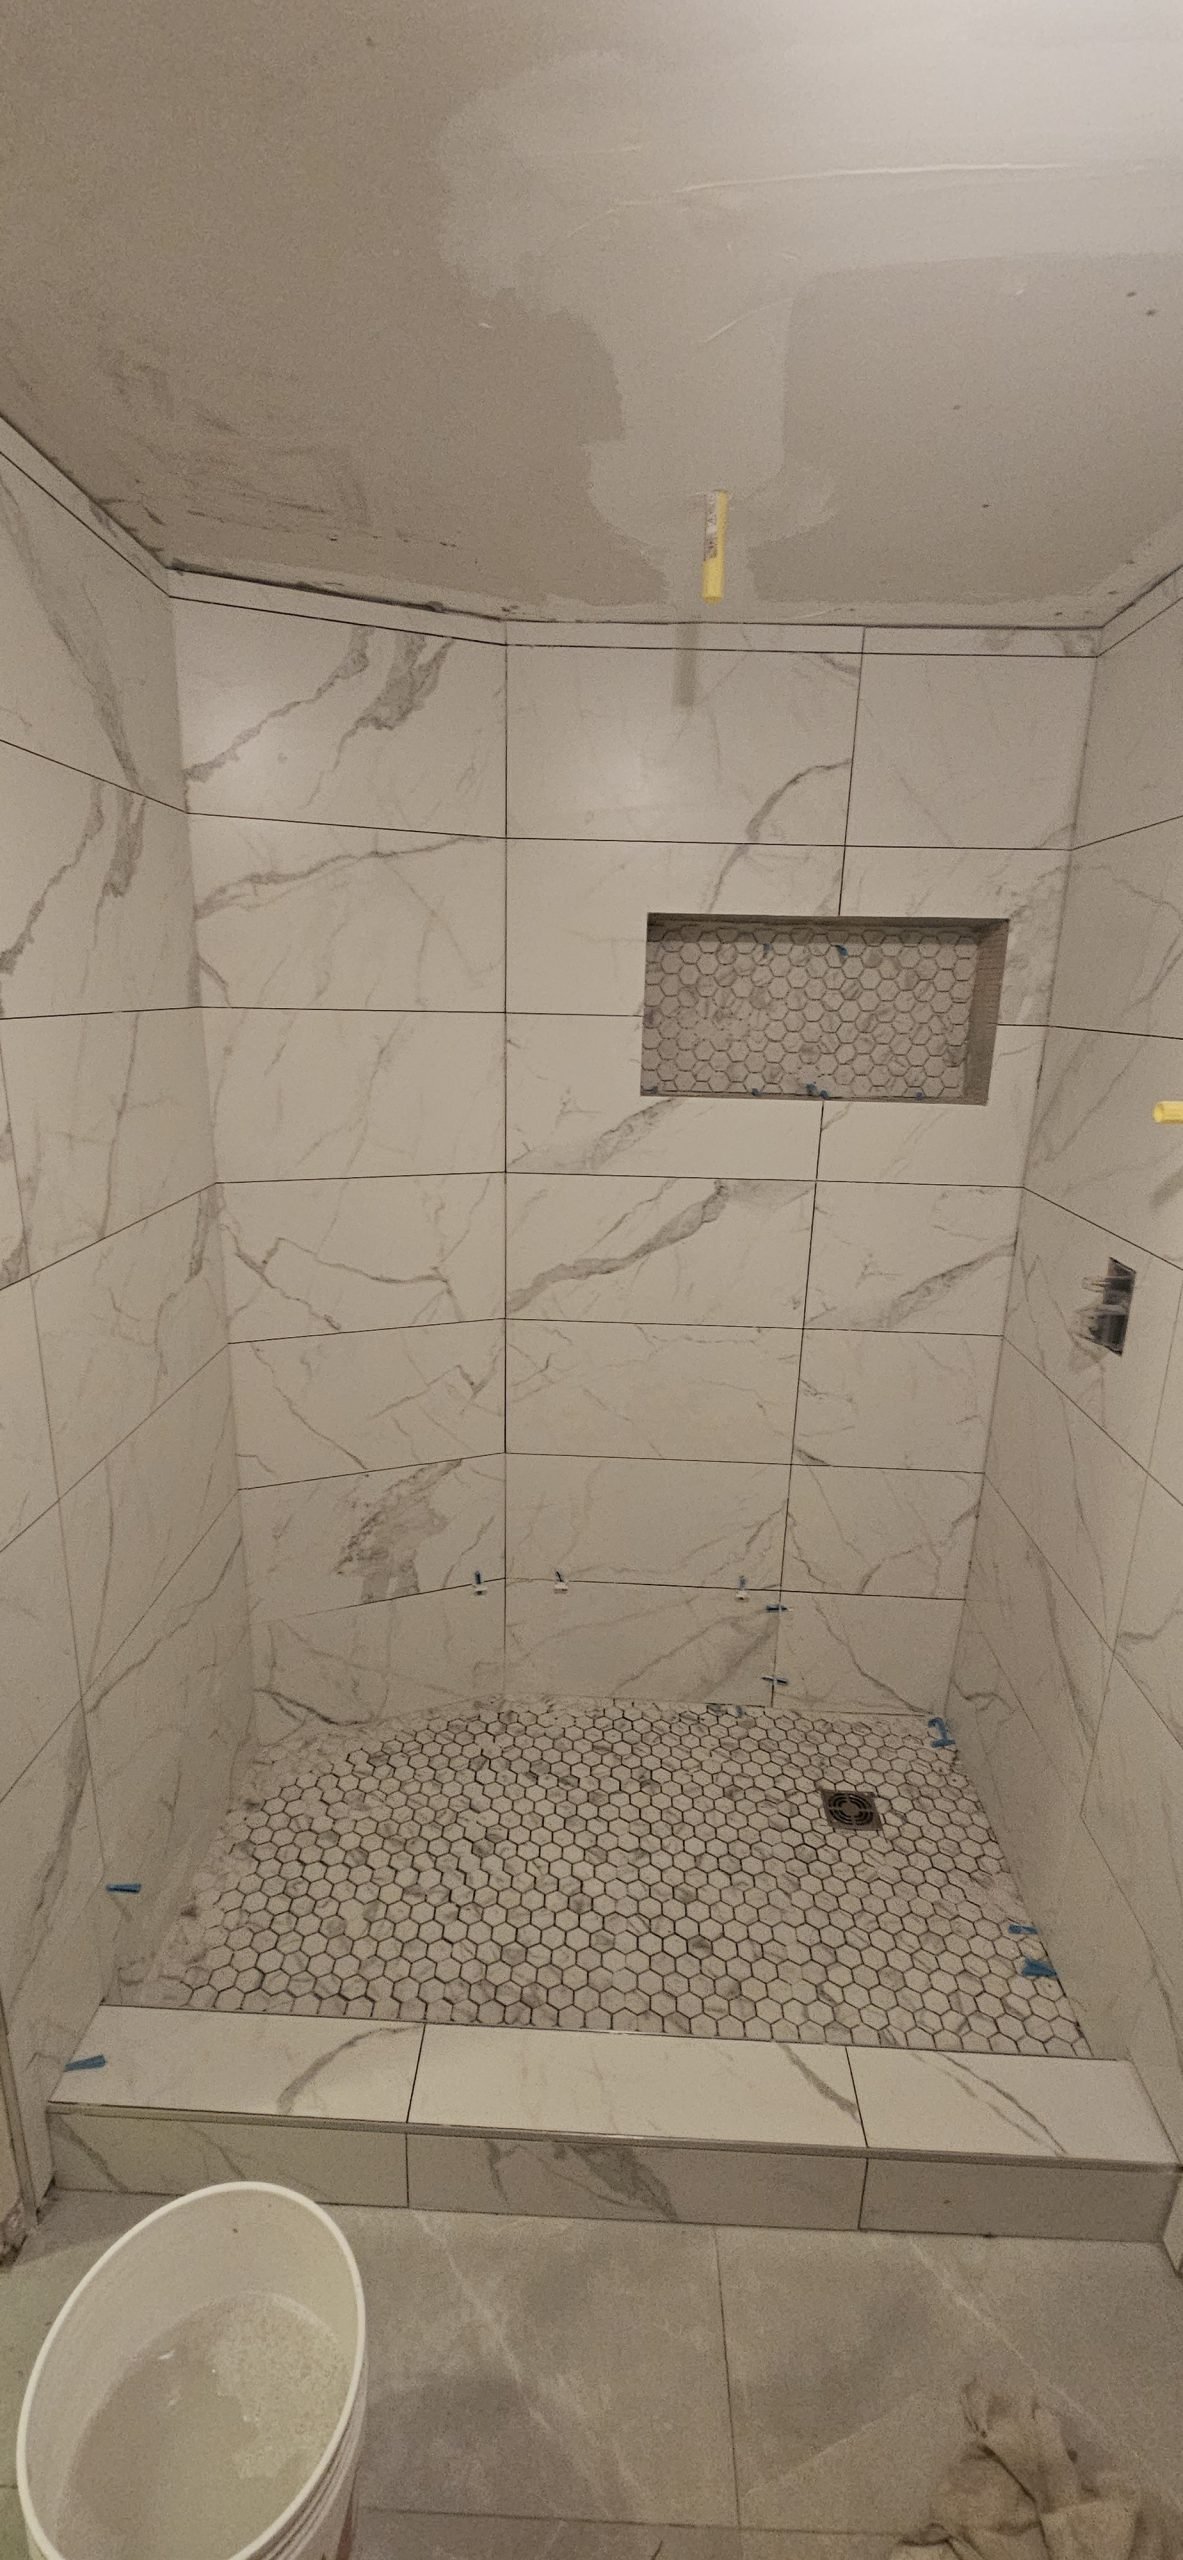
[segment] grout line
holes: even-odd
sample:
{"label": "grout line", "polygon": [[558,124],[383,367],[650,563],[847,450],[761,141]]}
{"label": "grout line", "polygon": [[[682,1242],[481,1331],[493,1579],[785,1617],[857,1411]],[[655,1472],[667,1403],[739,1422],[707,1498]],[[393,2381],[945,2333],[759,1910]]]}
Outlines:
{"label": "grout line", "polygon": [[[0,445],[0,467],[9,467],[46,498],[83,531],[90,534],[127,567],[141,577],[167,604],[169,600],[166,565],[146,545],[97,504],[66,469],[6,417],[0,419],[0,424],[29,448],[45,466],[68,484],[82,500],[86,513],[77,512],[55,491],[47,488],[28,467]],[[139,560],[131,557],[93,519],[96,514],[106,519],[128,544],[141,551],[158,573],[157,577]]]}
{"label": "grout line", "polygon": [[728,2436],[731,2459],[732,2493],[736,2530],[741,2524],[738,2457],[722,2272],[719,2250],[719,2235],[716,2226],[710,2226],[719,2315],[723,2370],[728,2416]]}
{"label": "grout line", "polygon": [[105,789],[168,811],[172,815],[185,819],[187,814],[183,800],[173,802],[124,777],[114,779],[32,746],[25,742],[0,736],[0,750],[22,754],[57,771],[74,774]]}

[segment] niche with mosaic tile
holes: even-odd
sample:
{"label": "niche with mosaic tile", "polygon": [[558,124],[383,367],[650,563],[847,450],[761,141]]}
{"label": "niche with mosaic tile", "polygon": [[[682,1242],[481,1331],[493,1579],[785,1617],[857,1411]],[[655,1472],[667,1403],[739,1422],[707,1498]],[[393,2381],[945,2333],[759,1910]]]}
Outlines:
{"label": "niche with mosaic tile", "polygon": [[980,1104],[987,1100],[1008,930],[1005,920],[778,918],[650,915],[648,926],[641,1080],[643,1093],[666,1096],[784,1097]]}

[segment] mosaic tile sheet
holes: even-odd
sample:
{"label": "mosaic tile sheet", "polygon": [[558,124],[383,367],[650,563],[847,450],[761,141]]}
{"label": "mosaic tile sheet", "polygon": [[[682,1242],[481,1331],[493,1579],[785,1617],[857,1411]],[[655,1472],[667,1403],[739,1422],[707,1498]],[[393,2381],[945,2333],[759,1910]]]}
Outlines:
{"label": "mosaic tile sheet", "polygon": [[[830,1719],[619,1700],[478,1709],[424,1729],[321,1740],[262,1754],[185,1911],[146,1978],[124,1994],[144,2004],[666,2034],[1077,2056],[1088,2050],[1057,1981],[1021,1971],[1044,1954],[1037,1937],[1010,1934],[1023,1911],[995,1838],[955,1756],[910,1719]],[[853,1835],[829,1827],[819,1790],[836,1784],[874,1789],[883,1827]]]}
{"label": "mosaic tile sheet", "polygon": [[642,1050],[642,1092],[664,1095],[733,1095],[953,1101],[985,1099],[1007,929],[962,922],[689,918],[654,916],[649,920]]}

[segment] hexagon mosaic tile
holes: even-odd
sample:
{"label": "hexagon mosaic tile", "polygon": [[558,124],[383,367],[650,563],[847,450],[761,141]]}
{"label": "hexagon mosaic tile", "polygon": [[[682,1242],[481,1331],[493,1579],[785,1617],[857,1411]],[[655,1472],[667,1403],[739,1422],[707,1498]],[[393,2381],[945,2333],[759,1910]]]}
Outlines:
{"label": "hexagon mosaic tile", "polygon": [[994,928],[965,923],[865,922],[853,919],[658,918],[649,921],[642,1047],[641,1091],[661,1095],[733,1095],[953,1101],[974,1097],[982,1068],[988,1074],[1004,944]]}
{"label": "hexagon mosaic tile", "polygon": [[[618,1700],[524,1709],[491,1705],[410,1733],[385,1729],[263,1753],[159,1958],[125,1997],[151,2005],[716,2037],[1075,2055],[1089,2051],[1056,1979],[1022,1969],[1045,1958],[1037,1937],[1012,1933],[1025,1916],[996,1841],[952,1749],[938,1749],[912,1720],[841,1720]],[[882,1828],[851,1834],[830,1827],[819,1791],[836,1785],[874,1790]]]}

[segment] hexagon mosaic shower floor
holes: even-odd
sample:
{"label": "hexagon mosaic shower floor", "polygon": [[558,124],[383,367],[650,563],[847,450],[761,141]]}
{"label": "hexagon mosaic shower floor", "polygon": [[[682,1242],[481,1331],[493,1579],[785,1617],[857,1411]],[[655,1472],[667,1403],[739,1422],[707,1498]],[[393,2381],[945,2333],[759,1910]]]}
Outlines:
{"label": "hexagon mosaic shower floor", "polygon": [[[148,1974],[123,1995],[143,2005],[1074,2056],[1089,2052],[1057,1980],[1022,1968],[1046,1960],[1038,1938],[1013,1932],[1025,1915],[998,1845],[955,1754],[909,1720],[842,1720],[619,1700],[478,1709],[416,1731],[346,1736],[261,1753],[180,1918]],[[875,1791],[882,1828],[850,1834],[830,1827],[819,1790],[842,1785]]]}

